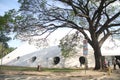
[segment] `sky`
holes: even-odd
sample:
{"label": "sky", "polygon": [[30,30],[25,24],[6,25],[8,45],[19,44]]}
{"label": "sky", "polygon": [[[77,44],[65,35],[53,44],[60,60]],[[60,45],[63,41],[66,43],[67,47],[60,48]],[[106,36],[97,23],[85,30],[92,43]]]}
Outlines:
{"label": "sky", "polygon": [[[20,5],[17,1],[18,0],[0,0],[0,15],[4,15],[5,12],[9,10],[14,9],[18,10]],[[10,47],[15,47],[15,48],[21,45],[22,43],[23,42],[17,39],[13,39],[8,42],[8,43]],[[14,38],[15,34],[11,33],[10,37]]]}
{"label": "sky", "polygon": [[[0,15],[4,15],[5,12],[11,9],[15,9],[18,10],[20,5],[17,1],[19,0],[0,0]],[[57,39],[59,40],[62,38],[60,37],[64,37],[64,35],[68,33],[71,29],[66,30],[68,29],[60,29],[59,31],[57,30],[54,34],[50,36],[51,40],[53,41]],[[25,42],[20,41],[22,40],[14,39],[15,34],[13,33],[11,33],[10,37],[12,37],[12,41],[11,39],[8,43],[10,47],[15,47],[15,48],[20,46]],[[53,38],[54,36],[54,40]],[[59,36],[58,37],[58,35],[59,35]],[[51,38],[51,36],[52,36],[52,37]]]}
{"label": "sky", "polygon": [[0,15],[1,15],[5,14],[3,13],[11,9],[15,9],[18,10],[20,5],[17,1],[18,0],[0,0]]}

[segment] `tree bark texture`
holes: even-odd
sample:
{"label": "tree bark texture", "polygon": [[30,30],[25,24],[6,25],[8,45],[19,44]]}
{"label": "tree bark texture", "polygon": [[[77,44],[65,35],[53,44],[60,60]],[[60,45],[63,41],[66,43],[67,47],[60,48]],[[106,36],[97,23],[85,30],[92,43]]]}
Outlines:
{"label": "tree bark texture", "polygon": [[93,69],[97,70],[101,68],[101,53],[99,49],[98,50],[94,50],[95,62],[95,68]]}

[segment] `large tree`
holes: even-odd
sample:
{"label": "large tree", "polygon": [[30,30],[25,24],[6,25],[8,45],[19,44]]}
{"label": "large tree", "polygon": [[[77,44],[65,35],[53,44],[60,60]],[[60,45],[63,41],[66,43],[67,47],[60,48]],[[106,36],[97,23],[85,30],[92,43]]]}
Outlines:
{"label": "large tree", "polygon": [[120,1],[118,0],[19,0],[19,3],[21,3],[20,11],[21,15],[21,18],[17,16],[18,20],[16,19],[17,24],[17,28],[19,28],[17,31],[26,37],[27,34],[35,35],[40,35],[47,32],[51,32],[50,33],[54,31],[58,28],[69,27],[67,28],[72,28],[77,30],[84,35],[84,37],[92,47],[94,51],[95,61],[95,68],[96,70],[101,68],[101,62],[103,62],[101,52],[101,47],[104,42],[110,35],[115,34],[119,34],[120,30]]}

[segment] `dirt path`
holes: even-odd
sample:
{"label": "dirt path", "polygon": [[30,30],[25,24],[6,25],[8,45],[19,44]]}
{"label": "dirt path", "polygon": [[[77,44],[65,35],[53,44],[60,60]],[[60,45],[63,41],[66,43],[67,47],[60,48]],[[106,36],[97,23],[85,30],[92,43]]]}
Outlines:
{"label": "dirt path", "polygon": [[[51,79],[54,80],[54,79],[57,80],[61,79],[62,80],[61,78],[68,78],[63,80],[75,80],[73,79],[77,80],[81,79],[82,80],[120,80],[120,69],[116,70],[114,70],[109,76],[107,72],[103,72],[99,71],[87,70],[85,73],[85,70],[81,70],[80,72],[76,71],[77,72],[46,72],[40,71],[42,72],[34,71],[0,71],[0,75],[27,75],[26,78],[29,76],[32,76],[30,77],[35,76],[37,77],[35,78],[42,77],[46,77],[44,78],[49,77],[51,78],[47,80],[51,80]],[[70,78],[72,79],[67,79]],[[46,80],[48,79],[44,79]]]}

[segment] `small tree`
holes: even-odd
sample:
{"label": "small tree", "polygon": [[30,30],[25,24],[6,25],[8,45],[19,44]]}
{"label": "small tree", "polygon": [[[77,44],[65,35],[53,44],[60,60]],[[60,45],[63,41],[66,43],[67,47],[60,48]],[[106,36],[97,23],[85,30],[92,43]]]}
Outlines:
{"label": "small tree", "polygon": [[76,33],[69,34],[64,37],[60,40],[60,45],[62,53],[62,56],[66,58],[72,56],[77,53],[81,51],[79,50],[83,47],[83,43],[80,41],[83,41],[83,36],[78,33],[80,32],[76,31]]}
{"label": "small tree", "polygon": [[[80,48],[81,50],[83,46],[83,43],[80,41],[83,41],[83,36],[81,35],[80,34],[77,30],[75,33],[69,34],[71,33],[68,34],[60,40],[59,48],[60,47],[61,48],[61,52],[63,53],[61,53],[64,58],[64,62],[65,62],[67,58],[68,58],[78,53],[79,52],[81,52]],[[65,64],[65,63],[62,65],[64,66]]]}
{"label": "small tree", "polygon": [[2,57],[6,55],[6,53],[7,55],[9,51],[10,53],[10,49],[8,43],[7,43],[11,38],[7,36],[12,30],[12,25],[13,27],[12,23],[14,22],[12,15],[13,16],[12,14],[14,10],[11,10],[7,12],[2,16],[0,16],[0,52],[1,64],[2,66]]}

